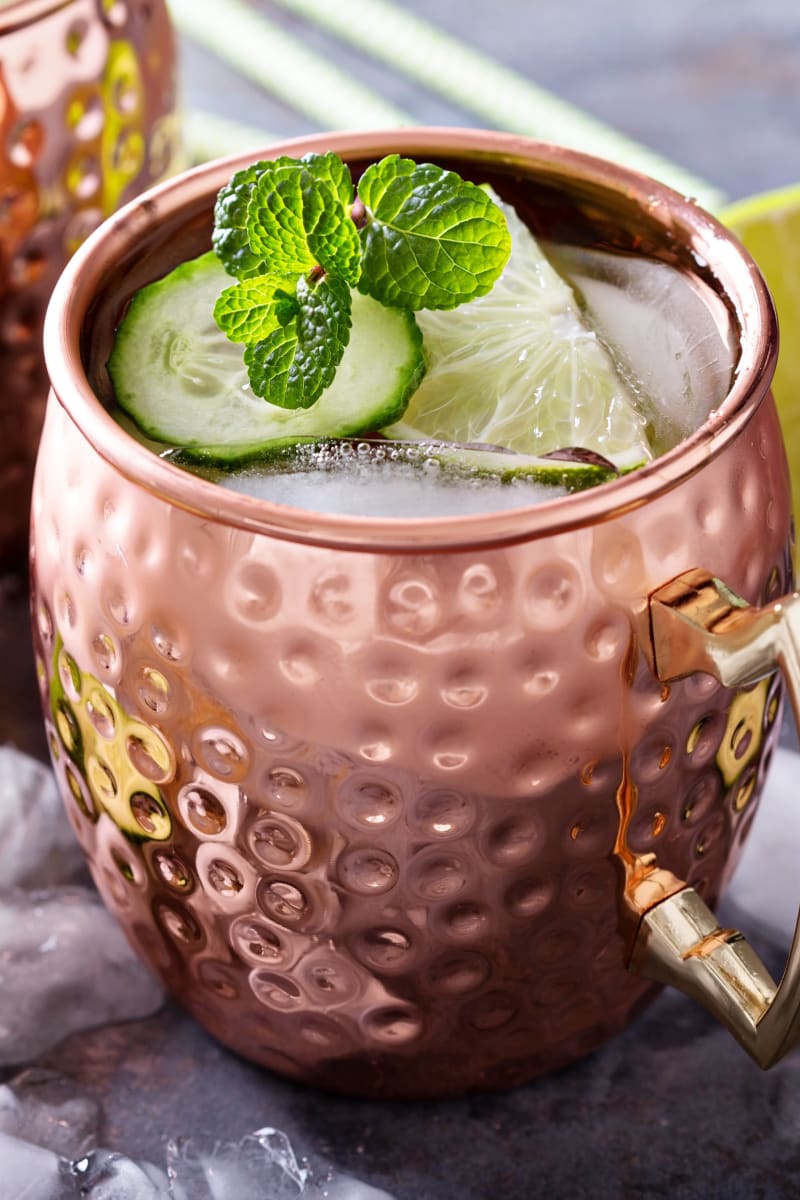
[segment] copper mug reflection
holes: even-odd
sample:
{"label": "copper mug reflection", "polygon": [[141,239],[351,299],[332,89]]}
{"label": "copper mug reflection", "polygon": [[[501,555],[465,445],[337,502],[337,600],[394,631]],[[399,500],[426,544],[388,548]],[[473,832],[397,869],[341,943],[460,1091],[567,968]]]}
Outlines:
{"label": "copper mug reflection", "polygon": [[41,346],[42,325],[49,294],[68,256],[108,214],[176,167],[175,52],[164,0],[20,0],[0,6],[0,376],[4,380],[0,420],[0,556],[4,561],[25,546],[33,469],[47,392],[47,381]]}
{"label": "copper mug reflection", "polygon": [[751,260],[714,220],[670,191],[617,167],[563,150],[489,132],[410,130],[308,139],[268,150],[269,155],[335,148],[357,169],[393,150],[454,165],[514,201],[536,230],[646,251],[700,272],[728,301],[741,337],[739,368],[726,404],[688,440],[645,470],[592,492],[512,513],[424,520],[337,517],[271,506],[186,475],[133,442],[107,415],[105,360],[122,307],[137,287],[208,246],[213,196],[238,163],[213,164],[158,189],[108,222],[67,267],[48,315],[47,358],[53,387],[38,464],[33,511],[33,630],[54,768],[98,887],[135,945],[191,1013],[229,1047],[277,1071],[329,1088],[362,1094],[419,1096],[515,1085],[587,1053],[623,1027],[665,978],[700,996],[764,1064],[794,1040],[792,981],[779,993],[741,935],[718,929],[709,909],[730,876],[751,823],[779,725],[782,680],[773,671],[794,642],[779,598],[791,584],[789,481],[770,385],[777,341],[772,306]]}

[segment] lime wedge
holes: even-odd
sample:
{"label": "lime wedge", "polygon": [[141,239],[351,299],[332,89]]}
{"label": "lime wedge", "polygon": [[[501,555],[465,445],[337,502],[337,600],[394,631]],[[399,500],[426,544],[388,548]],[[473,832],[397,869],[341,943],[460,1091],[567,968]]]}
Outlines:
{"label": "lime wedge", "polygon": [[401,421],[383,430],[389,438],[490,444],[537,457],[564,447],[579,447],[599,453],[622,470],[631,470],[652,458],[642,417],[636,410],[634,397],[617,372],[608,351],[585,322],[571,288],[554,269],[527,228],[511,207],[494,197],[504,211],[512,238],[512,252],[505,270],[489,294],[451,311],[421,311],[416,315],[424,340],[428,368]]}
{"label": "lime wedge", "polygon": [[723,209],[718,215],[739,237],[750,252],[764,274],[776,304],[781,332],[781,346],[773,387],[792,473],[794,510],[800,514],[800,343],[795,332],[800,328],[800,184],[779,190],[754,196]]}

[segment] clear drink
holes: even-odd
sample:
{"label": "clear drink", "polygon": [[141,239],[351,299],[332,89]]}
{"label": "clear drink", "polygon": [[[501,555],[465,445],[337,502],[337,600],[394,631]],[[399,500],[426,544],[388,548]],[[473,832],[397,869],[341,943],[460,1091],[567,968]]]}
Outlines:
{"label": "clear drink", "polygon": [[[268,502],[319,512],[357,516],[393,517],[410,513],[427,517],[443,517],[511,509],[555,499],[568,494],[566,489],[555,484],[544,484],[521,473],[505,482],[489,468],[447,466],[437,459],[435,449],[427,444],[406,444],[372,441],[311,444],[265,463],[256,463],[232,470],[195,470],[219,485]],[[516,456],[508,455],[512,470]]]}

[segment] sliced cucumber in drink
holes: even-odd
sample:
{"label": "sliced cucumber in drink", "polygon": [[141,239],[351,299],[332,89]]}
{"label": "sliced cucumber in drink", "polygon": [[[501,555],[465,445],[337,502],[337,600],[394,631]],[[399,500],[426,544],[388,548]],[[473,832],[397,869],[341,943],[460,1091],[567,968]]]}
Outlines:
{"label": "sliced cucumber in drink", "polygon": [[108,365],[119,406],[148,438],[183,449],[201,461],[243,462],[277,443],[287,444],[320,437],[345,437],[373,430],[398,420],[424,373],[421,335],[412,314],[387,307],[354,291],[350,341],[333,382],[310,409],[282,409],[255,396],[250,389],[241,346],[230,342],[216,325],[213,314],[216,299],[231,281],[213,251],[186,263],[136,294],[121,324]]}
{"label": "sliced cucumber in drink", "polygon": [[582,490],[616,478],[619,473],[613,465],[577,451],[574,457],[550,457],[521,454],[498,447],[459,443],[433,441],[411,442],[386,440],[372,444],[394,461],[416,461],[427,469],[440,468],[442,478],[449,481],[491,482],[506,485],[532,484],[546,488],[557,488],[567,492]]}

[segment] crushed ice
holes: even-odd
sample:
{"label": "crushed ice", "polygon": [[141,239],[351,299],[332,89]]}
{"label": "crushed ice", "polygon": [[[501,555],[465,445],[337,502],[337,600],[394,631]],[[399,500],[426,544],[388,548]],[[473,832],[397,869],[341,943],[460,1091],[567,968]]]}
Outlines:
{"label": "crushed ice", "polygon": [[443,443],[407,445],[391,442],[332,443],[319,442],[297,447],[279,459],[247,465],[235,470],[203,472],[223,487],[273,503],[328,513],[393,517],[409,512],[421,517],[438,517],[504,511],[551,500],[567,493],[557,480],[547,484],[529,470],[535,460],[497,448],[466,447]]}
{"label": "crushed ice", "polygon": [[[71,1161],[30,1140],[0,1131],[0,1200],[133,1200],[394,1200],[388,1193],[330,1169],[317,1176],[299,1164],[288,1138],[280,1131],[265,1126],[237,1142],[201,1142],[196,1139],[182,1139],[168,1144],[166,1171],[149,1162],[137,1162],[112,1151],[100,1148]],[[33,1131],[26,1126],[21,1133],[30,1137]]]}
{"label": "crushed ice", "polygon": [[38,892],[14,891],[0,895],[0,1065],[14,1065],[30,1061],[71,1034],[110,1022],[143,1018],[156,1012],[163,1002],[163,989],[134,956],[117,924],[89,887],[70,887]]}
{"label": "crushed ice", "polygon": [[143,1018],[155,1012],[163,1002],[163,988],[132,953],[120,929],[88,882],[74,882],[88,877],[50,770],[13,748],[0,746],[0,1067],[31,1061],[67,1036],[108,1022]]}
{"label": "crushed ice", "polygon": [[[0,747],[0,1069],[28,1063],[69,1035],[109,1022],[142,1018],[155,1012],[163,1002],[162,988],[132,954],[120,930],[86,879],[86,873],[52,776],[45,767],[10,747]],[[164,1166],[132,1160],[112,1149],[98,1148],[100,1120],[99,1106],[70,1080],[51,1071],[31,1066],[0,1083],[0,1200],[302,1200],[393,1200],[388,1194],[330,1169],[318,1177],[300,1162],[283,1132],[264,1127],[232,1143],[179,1137],[168,1144]]]}
{"label": "crushed ice", "polygon": [[44,889],[74,882],[86,875],[83,857],[68,822],[56,783],[51,771],[41,763],[9,746],[0,746],[0,892],[20,888]]}

